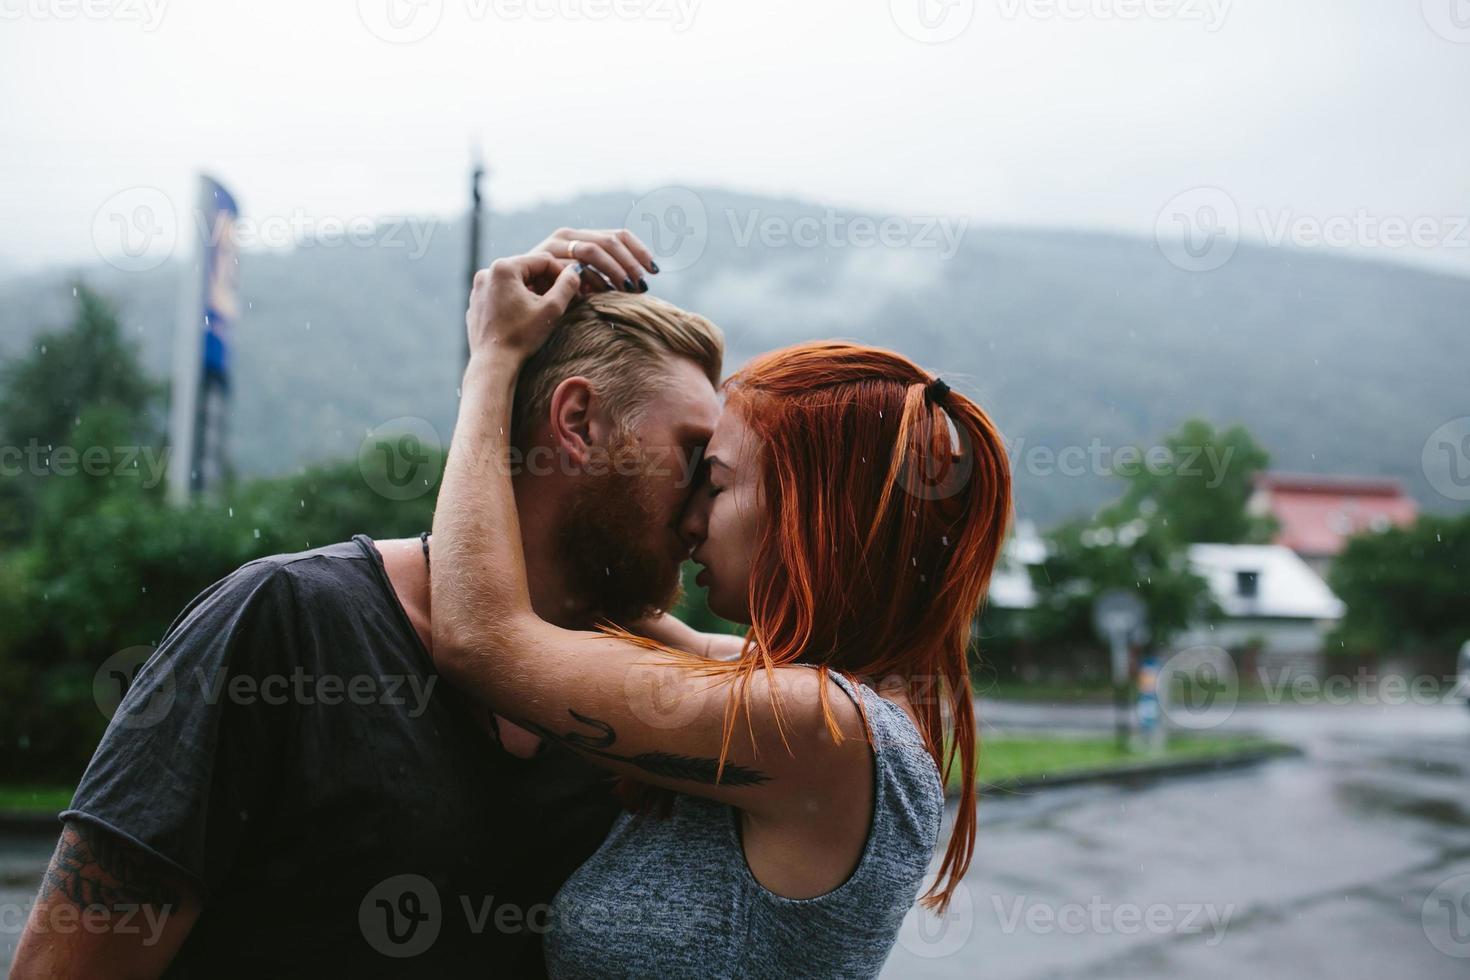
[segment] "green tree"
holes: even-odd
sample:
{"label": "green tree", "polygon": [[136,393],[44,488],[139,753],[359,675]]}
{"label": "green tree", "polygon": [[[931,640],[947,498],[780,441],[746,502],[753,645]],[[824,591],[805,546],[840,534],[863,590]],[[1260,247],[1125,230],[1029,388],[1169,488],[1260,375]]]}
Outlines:
{"label": "green tree", "polygon": [[1190,569],[1185,548],[1166,527],[1139,517],[1120,524],[1080,521],[1068,522],[1044,536],[1048,554],[1041,564],[1030,568],[1038,603],[1027,618],[1026,639],[1034,644],[1095,645],[1091,615],[1096,596],[1115,587],[1136,592],[1146,606],[1151,642],[1163,644],[1191,623],[1218,617],[1220,611],[1209,594],[1207,583]]}
{"label": "green tree", "polygon": [[1449,657],[1470,635],[1470,511],[1454,517],[1423,515],[1412,526],[1353,536],[1334,563],[1329,578],[1331,587],[1347,606],[1347,614],[1329,641],[1328,650],[1371,651],[1431,651]]}
{"label": "green tree", "polygon": [[1239,424],[1222,431],[1203,419],[1190,419],[1152,451],[1140,449],[1138,460],[1119,464],[1120,473],[1128,482],[1123,498],[1102,513],[1104,523],[1120,524],[1141,515],[1157,521],[1181,542],[1256,543],[1268,541],[1275,528],[1270,518],[1248,514],[1247,502],[1252,492],[1254,475],[1269,465],[1269,455]]}
{"label": "green tree", "polygon": [[[118,446],[137,447],[162,445],[161,387],[148,378],[138,362],[136,346],[126,339],[112,304],[82,283],[76,284],[77,309],[75,319],[63,330],[42,333],[34,340],[29,356],[0,365],[0,443],[7,455],[5,475],[0,476],[0,544],[23,541],[37,512],[40,496],[55,486],[52,464],[93,445],[105,447],[110,454]],[[88,440],[88,429],[94,437],[106,436],[107,443]],[[90,481],[79,481],[74,487],[96,488]]]}

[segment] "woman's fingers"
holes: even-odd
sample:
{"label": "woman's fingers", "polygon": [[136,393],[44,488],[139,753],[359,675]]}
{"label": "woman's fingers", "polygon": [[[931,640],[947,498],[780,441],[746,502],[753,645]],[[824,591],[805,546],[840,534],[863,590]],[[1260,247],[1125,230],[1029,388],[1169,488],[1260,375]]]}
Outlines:
{"label": "woman's fingers", "polygon": [[624,229],[604,230],[561,228],[537,246],[537,250],[568,260],[576,259],[594,268],[612,284],[612,288],[628,292],[641,292],[647,289],[645,274],[657,271],[657,265],[650,250],[631,232]]}
{"label": "woman's fingers", "polygon": [[652,251],[633,233],[627,229],[612,229],[604,232],[619,241],[634,258],[640,267],[651,273],[658,273],[659,269]]}

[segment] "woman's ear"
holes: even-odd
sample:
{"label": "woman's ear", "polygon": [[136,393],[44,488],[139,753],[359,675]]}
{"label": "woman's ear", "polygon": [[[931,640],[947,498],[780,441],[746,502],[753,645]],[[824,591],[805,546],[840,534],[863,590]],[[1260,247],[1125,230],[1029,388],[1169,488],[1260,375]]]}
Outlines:
{"label": "woman's ear", "polygon": [[590,455],[590,447],[596,444],[601,434],[594,418],[595,393],[589,380],[579,375],[562,380],[553,391],[550,407],[550,433],[553,450],[574,465],[585,465]]}

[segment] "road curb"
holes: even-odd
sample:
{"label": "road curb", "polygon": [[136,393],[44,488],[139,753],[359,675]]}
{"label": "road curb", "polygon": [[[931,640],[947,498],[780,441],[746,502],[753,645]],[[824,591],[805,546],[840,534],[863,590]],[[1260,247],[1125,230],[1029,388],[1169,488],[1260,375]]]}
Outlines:
{"label": "road curb", "polygon": [[[1128,784],[1176,776],[1196,775],[1250,766],[1275,759],[1301,755],[1301,750],[1293,746],[1283,744],[1256,748],[1204,758],[1151,763],[1147,762],[1098,770],[1073,771],[1050,776],[1024,777],[977,785],[977,794],[982,796],[1005,795],[1093,783],[1109,783]],[[958,789],[952,788],[947,792],[950,797],[958,796]]]}

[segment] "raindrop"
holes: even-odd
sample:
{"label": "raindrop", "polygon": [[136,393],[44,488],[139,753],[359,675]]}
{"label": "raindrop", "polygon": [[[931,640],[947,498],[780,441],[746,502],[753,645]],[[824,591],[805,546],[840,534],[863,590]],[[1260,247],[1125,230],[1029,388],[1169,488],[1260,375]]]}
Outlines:
{"label": "raindrop", "polygon": [[254,538],[258,540],[261,536],[259,527],[252,530],[253,532]]}
{"label": "raindrop", "polygon": [[233,508],[231,507],[229,508],[228,509],[228,516],[233,519]]}

